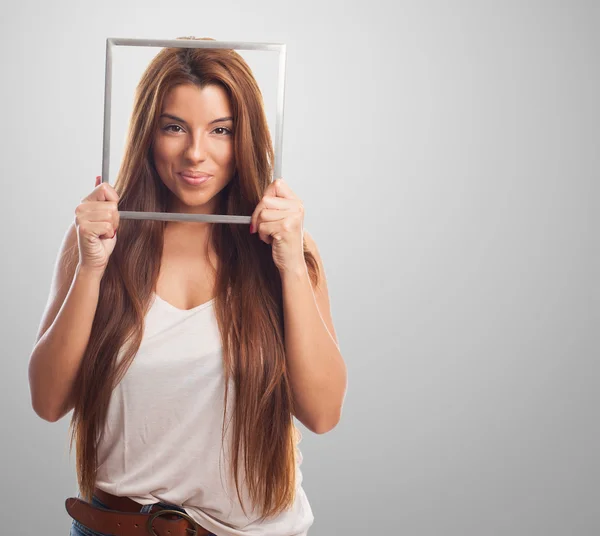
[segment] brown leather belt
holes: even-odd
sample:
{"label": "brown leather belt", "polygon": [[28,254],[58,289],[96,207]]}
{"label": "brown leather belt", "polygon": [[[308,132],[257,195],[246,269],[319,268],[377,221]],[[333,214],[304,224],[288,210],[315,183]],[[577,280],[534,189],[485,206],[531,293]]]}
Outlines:
{"label": "brown leather belt", "polygon": [[153,505],[150,513],[140,513],[141,505],[130,498],[115,496],[95,487],[94,495],[109,508],[108,510],[97,507],[77,497],[66,498],[65,505],[66,509],[71,517],[86,527],[97,532],[119,536],[209,536],[210,532],[201,526],[186,513],[164,508],[159,505]]}

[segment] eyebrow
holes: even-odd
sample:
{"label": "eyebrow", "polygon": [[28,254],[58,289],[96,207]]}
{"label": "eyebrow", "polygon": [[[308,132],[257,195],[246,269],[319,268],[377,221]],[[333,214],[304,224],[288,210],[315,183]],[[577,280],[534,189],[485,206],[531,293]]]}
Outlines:
{"label": "eyebrow", "polygon": [[[159,117],[161,118],[165,117],[186,124],[188,123],[185,120],[181,118],[171,114],[164,113]],[[210,122],[209,124],[213,124],[219,122],[229,121],[233,121],[233,117],[227,116],[229,117],[224,117],[216,119]]]}

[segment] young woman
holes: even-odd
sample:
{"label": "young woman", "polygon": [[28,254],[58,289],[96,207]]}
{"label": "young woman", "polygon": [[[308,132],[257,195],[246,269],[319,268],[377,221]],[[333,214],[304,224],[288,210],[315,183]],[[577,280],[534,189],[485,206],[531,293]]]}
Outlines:
{"label": "young woman", "polygon": [[[71,535],[135,534],[244,536],[253,535],[286,536],[306,534],[314,518],[302,485],[300,438],[293,416],[315,433],[326,433],[339,422],[346,386],[346,371],[331,318],[325,273],[316,245],[303,227],[303,204],[283,179],[271,182],[273,150],[259,89],[247,63],[233,50],[173,48],[163,49],[149,65],[138,86],[125,154],[114,188],[97,177],[95,189],[79,204],[58,256],[51,293],[29,365],[33,408],[41,417],[54,423],[72,409],[71,444],[75,441],[79,496],[65,501],[72,518]],[[119,220],[119,210],[252,215],[250,233],[247,225],[133,220]]]}

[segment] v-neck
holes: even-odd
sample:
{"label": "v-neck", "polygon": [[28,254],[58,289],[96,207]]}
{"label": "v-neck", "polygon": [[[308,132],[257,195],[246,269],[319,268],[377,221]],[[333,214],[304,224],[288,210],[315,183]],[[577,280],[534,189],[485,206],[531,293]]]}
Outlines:
{"label": "v-neck", "polygon": [[203,303],[196,306],[190,309],[181,309],[173,305],[167,301],[162,298],[155,292],[154,295],[156,300],[160,302],[169,308],[180,313],[192,313],[203,309],[208,307],[213,304],[215,298]]}

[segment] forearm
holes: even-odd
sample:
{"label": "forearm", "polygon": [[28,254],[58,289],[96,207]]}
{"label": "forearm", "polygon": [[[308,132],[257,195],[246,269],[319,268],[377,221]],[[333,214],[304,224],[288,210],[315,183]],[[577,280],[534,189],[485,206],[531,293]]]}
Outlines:
{"label": "forearm", "polygon": [[305,268],[291,273],[282,273],[286,357],[295,406],[295,416],[308,428],[317,433],[323,433],[333,428],[339,420],[346,388],[346,368],[338,346],[321,317],[308,272]]}
{"label": "forearm", "polygon": [[64,415],[69,396],[84,353],[89,341],[90,334],[98,303],[101,275],[81,271],[78,266],[71,286],[63,304],[53,323],[36,344],[31,355],[29,365],[29,378],[33,407],[38,415],[48,421],[55,421]]}

